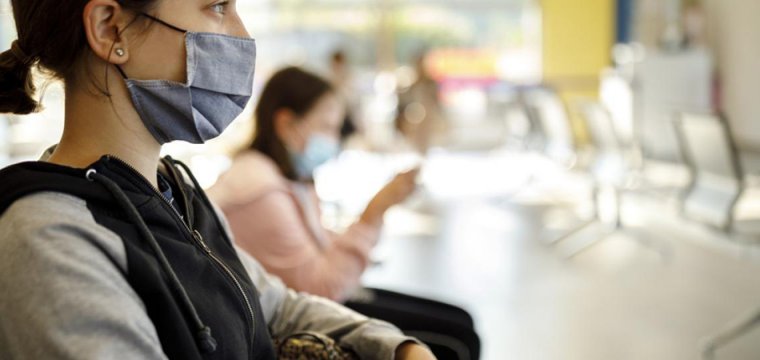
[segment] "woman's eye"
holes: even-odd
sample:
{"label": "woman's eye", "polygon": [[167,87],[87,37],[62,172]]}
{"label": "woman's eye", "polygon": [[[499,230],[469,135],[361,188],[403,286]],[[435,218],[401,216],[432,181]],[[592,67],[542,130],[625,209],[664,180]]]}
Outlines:
{"label": "woman's eye", "polygon": [[219,3],[212,5],[211,10],[219,14],[225,14],[227,4],[229,3],[225,2],[221,2],[223,3]]}

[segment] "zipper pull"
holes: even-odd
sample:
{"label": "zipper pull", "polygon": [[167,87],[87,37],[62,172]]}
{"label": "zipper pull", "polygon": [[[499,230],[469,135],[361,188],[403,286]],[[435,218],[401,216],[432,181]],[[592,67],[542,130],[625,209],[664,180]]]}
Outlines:
{"label": "zipper pull", "polygon": [[203,238],[200,233],[196,230],[193,230],[193,235],[195,239],[196,239],[203,249],[207,254],[211,254],[211,250],[205,242]]}

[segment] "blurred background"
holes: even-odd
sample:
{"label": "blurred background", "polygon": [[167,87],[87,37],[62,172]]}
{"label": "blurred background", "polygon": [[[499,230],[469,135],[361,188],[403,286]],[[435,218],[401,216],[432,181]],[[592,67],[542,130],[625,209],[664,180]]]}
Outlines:
{"label": "blurred background", "polygon": [[[381,243],[374,253],[376,264],[364,276],[363,283],[458,304],[473,313],[483,344],[483,359],[643,359],[760,359],[760,331],[753,326],[760,318],[760,275],[758,180],[760,173],[760,104],[755,98],[760,81],[759,0],[238,0],[238,10],[258,44],[256,95],[275,71],[294,64],[329,78],[345,95],[350,120],[342,154],[319,170],[316,180],[326,226],[339,230],[354,221],[372,195],[397,171],[420,164],[422,170],[414,198],[388,212]],[[43,94],[44,111],[30,116],[0,116],[0,166],[36,158],[59,139],[63,126],[62,84],[46,81]],[[212,186],[253,132],[252,104],[222,137],[204,145],[168,144],[164,151],[190,164],[203,186]],[[0,49],[8,49],[16,35],[8,1],[0,2]],[[415,96],[420,83],[428,96]]]}

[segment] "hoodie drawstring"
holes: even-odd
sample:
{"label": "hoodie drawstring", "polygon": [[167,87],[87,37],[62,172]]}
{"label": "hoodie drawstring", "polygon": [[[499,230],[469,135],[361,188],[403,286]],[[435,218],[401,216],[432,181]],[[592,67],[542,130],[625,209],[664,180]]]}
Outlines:
{"label": "hoodie drawstring", "polygon": [[[205,206],[206,206],[210,209],[215,209],[208,197],[202,189],[200,184],[193,174],[189,167],[184,163],[180,161],[167,156],[166,158],[170,163],[181,167],[190,179],[194,187],[199,190],[198,192]],[[233,243],[229,237],[221,221],[215,212],[212,212],[215,221],[219,229],[221,229],[222,234],[228,243],[232,244]]]}
{"label": "hoodie drawstring", "polygon": [[169,277],[169,282],[172,289],[186,308],[196,326],[197,330],[195,335],[196,344],[203,353],[211,353],[216,350],[217,344],[211,333],[211,329],[203,323],[196,309],[161,248],[135,207],[131,202],[126,195],[114,181],[100,174],[94,169],[89,169],[86,173],[86,178],[91,181],[97,182],[103,185],[114,197],[125,212],[131,222],[137,227],[140,234],[152,249],[160,265],[164,271]]}

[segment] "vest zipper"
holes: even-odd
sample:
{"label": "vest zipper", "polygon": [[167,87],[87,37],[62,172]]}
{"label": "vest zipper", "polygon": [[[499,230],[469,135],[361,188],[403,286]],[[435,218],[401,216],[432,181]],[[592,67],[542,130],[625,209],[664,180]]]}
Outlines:
{"label": "vest zipper", "polygon": [[[249,355],[252,350],[255,334],[255,318],[253,308],[250,300],[239,281],[230,268],[220,259],[214,254],[210,247],[206,244],[201,235],[197,230],[191,229],[182,218],[178,211],[164,196],[164,195],[133,167],[124,161],[113,155],[106,155],[107,159],[114,161],[125,167],[136,175],[137,178],[151,189],[162,201],[167,206],[172,210],[170,212],[176,221],[180,223],[188,235],[194,240],[194,244],[201,249],[208,258],[220,268],[230,278],[242,297],[246,306],[248,313],[247,321],[250,321],[250,330],[251,334]],[[182,184],[177,184],[177,186],[182,186]]]}
{"label": "vest zipper", "polygon": [[249,299],[242,287],[239,281],[230,268],[220,259],[216,256],[205,242],[201,234],[197,230],[193,230],[193,237],[203,249],[207,255],[221,267],[232,280],[236,286],[243,298],[250,316],[251,324],[251,346],[253,346],[254,332],[254,312]]}

